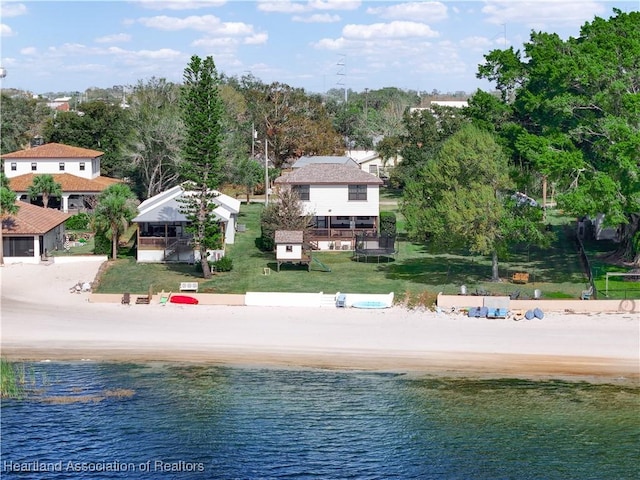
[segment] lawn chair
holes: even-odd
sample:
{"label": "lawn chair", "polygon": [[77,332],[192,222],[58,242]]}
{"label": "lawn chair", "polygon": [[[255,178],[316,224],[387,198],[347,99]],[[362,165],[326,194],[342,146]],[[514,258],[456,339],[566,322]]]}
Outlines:
{"label": "lawn chair", "polygon": [[121,304],[126,305],[130,305],[130,301],[131,301],[129,292],[125,292],[122,297],[121,300]]}
{"label": "lawn chair", "polygon": [[160,297],[159,302],[161,305],[165,305],[168,303],[170,298],[173,292],[165,293],[163,289],[161,293],[160,292]]}
{"label": "lawn chair", "polygon": [[583,290],[581,294],[581,299],[584,300],[590,300],[590,299],[593,294],[593,285],[591,285],[587,290]]}

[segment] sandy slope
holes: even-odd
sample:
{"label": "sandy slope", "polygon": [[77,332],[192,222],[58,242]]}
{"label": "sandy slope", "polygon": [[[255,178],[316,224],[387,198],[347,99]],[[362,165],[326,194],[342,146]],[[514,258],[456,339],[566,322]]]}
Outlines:
{"label": "sandy slope", "polygon": [[385,310],[329,309],[324,308],[149,305],[96,304],[88,302],[88,294],[71,294],[68,289],[78,282],[93,281],[99,267],[98,262],[72,264],[34,265],[8,265],[0,269],[2,294],[1,342],[2,355],[12,358],[39,359],[143,360],[170,360],[388,370],[413,370],[437,374],[467,374],[538,377],[555,376],[638,381],[640,377],[640,318],[635,314],[603,314],[593,315],[547,314],[543,320],[520,321],[471,318],[460,315],[408,310],[397,307]]}

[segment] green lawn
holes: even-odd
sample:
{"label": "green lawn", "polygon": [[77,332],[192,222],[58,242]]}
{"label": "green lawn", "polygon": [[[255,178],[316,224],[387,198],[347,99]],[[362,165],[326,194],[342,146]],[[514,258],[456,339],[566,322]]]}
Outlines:
{"label": "green lawn", "polygon": [[[101,293],[120,293],[126,291],[139,294],[145,294],[151,285],[154,290],[175,291],[181,281],[200,281],[200,292],[233,293],[244,293],[248,291],[343,292],[376,293],[394,292],[400,298],[409,295],[413,298],[433,299],[438,292],[458,293],[461,285],[465,285],[468,292],[484,291],[496,294],[507,294],[519,291],[522,297],[533,296],[534,289],[540,289],[544,298],[578,298],[586,283],[573,243],[566,239],[561,219],[557,218],[552,222],[558,239],[550,249],[543,250],[523,247],[515,249],[500,264],[500,276],[506,280],[499,283],[490,283],[491,268],[490,259],[461,252],[443,254],[431,251],[428,247],[401,240],[398,245],[399,252],[395,259],[370,259],[368,263],[352,261],[351,252],[314,252],[312,256],[331,268],[331,272],[322,271],[321,265],[313,262],[310,273],[305,267],[284,264],[277,273],[274,253],[261,252],[256,246],[256,239],[260,235],[259,218],[262,204],[243,205],[238,222],[246,225],[246,231],[236,233],[236,243],[228,248],[228,254],[233,260],[233,271],[215,274],[212,279],[205,281],[193,266],[175,264],[136,264],[134,257],[118,259],[101,277],[97,291]],[[514,271],[526,271],[530,273],[530,282],[526,285],[515,285],[508,281]],[[271,275],[264,275],[265,266],[271,269]]]}
{"label": "green lawn", "polygon": [[640,299],[640,281],[633,281],[628,277],[614,276],[610,276],[607,286],[606,275],[609,272],[614,272],[625,273],[629,272],[632,268],[613,264],[607,261],[607,257],[616,251],[618,245],[611,241],[599,241],[591,240],[584,242],[584,246],[590,261],[595,284],[599,299],[624,299],[629,298]]}

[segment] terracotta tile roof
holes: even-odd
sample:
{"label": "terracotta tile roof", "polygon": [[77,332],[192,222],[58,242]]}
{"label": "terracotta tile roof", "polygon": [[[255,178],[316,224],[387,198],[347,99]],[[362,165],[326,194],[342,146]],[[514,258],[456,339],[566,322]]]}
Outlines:
{"label": "terracotta tile roof", "polygon": [[303,243],[303,231],[289,231],[277,230],[275,233],[274,243],[279,244],[287,243],[291,244],[299,244]]}
{"label": "terracotta tile roof", "polygon": [[[64,193],[85,192],[89,193],[94,192],[98,193],[103,191],[109,186],[116,183],[122,182],[122,180],[100,176],[93,179],[88,179],[65,173],[63,174],[51,174],[55,182],[61,184]],[[17,193],[27,192],[28,188],[33,184],[33,179],[36,174],[30,173],[8,179],[11,190]]]}
{"label": "terracotta tile roof", "polygon": [[64,213],[58,210],[36,206],[22,201],[17,201],[16,204],[19,208],[16,215],[7,219],[2,222],[2,231],[3,235],[11,236],[16,235],[39,235],[44,234],[56,227],[68,219],[70,214]]}
{"label": "terracotta tile roof", "polygon": [[22,159],[55,158],[95,158],[103,155],[103,152],[84,148],[65,145],[57,143],[47,143],[47,144],[2,155],[1,158],[5,159],[24,158]]}
{"label": "terracotta tile roof", "polygon": [[277,178],[273,183],[280,184],[326,184],[333,185],[356,184],[362,184],[381,185],[383,182],[379,178],[360,169],[349,166],[337,164],[309,164]]}

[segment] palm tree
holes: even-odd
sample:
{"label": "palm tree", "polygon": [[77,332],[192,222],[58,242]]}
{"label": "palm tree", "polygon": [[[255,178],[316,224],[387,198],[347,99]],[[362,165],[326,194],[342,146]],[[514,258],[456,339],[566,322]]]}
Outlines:
{"label": "palm tree", "polygon": [[129,187],[121,182],[110,186],[99,195],[94,217],[94,224],[97,231],[103,232],[111,237],[112,245],[112,258],[116,260],[117,256],[118,239],[127,227],[129,222],[137,213],[135,202],[135,196]]}
{"label": "palm tree", "polygon": [[49,196],[60,197],[62,194],[62,188],[60,184],[56,182],[51,174],[44,174],[42,175],[38,175],[34,177],[32,185],[28,189],[29,196],[36,197],[41,195],[44,208],[48,207]]}
{"label": "palm tree", "polygon": [[4,265],[4,247],[2,233],[2,223],[7,219],[17,214],[19,208],[16,202],[16,194],[6,186],[4,179],[1,179],[0,188],[0,265]]}

